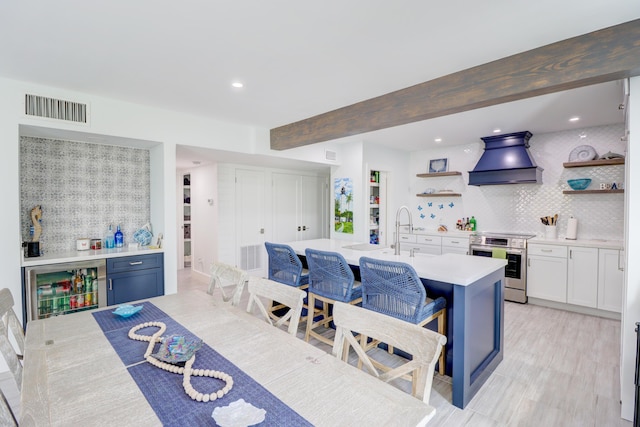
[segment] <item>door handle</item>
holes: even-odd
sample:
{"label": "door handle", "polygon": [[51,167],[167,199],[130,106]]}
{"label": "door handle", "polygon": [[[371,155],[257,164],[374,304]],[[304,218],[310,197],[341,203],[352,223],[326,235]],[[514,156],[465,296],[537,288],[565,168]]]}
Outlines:
{"label": "door handle", "polygon": [[305,227],[304,225],[302,228],[303,231],[306,231],[307,229],[306,225]]}
{"label": "door handle", "polygon": [[260,234],[264,234],[265,232],[264,228],[261,228],[260,230]]}
{"label": "door handle", "polygon": [[527,258],[527,266],[530,267],[530,258]]}
{"label": "door handle", "polygon": [[114,290],[112,288],[112,279],[109,279],[109,289],[110,291]]}
{"label": "door handle", "polygon": [[137,262],[129,262],[130,266],[138,265],[142,265],[143,263],[143,261],[139,261]]}
{"label": "door handle", "polygon": [[297,229],[297,231],[301,231],[301,226],[298,226]]}

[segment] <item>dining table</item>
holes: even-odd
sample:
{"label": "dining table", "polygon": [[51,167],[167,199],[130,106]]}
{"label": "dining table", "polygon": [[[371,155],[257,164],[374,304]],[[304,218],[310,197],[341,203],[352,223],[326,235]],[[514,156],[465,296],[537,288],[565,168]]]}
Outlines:
{"label": "dining table", "polygon": [[[155,426],[160,425],[215,425],[219,419],[211,417],[240,406],[247,410],[240,417],[263,410],[264,420],[260,425],[333,426],[338,425],[423,426],[436,414],[434,407],[298,338],[270,325],[264,320],[238,307],[231,306],[199,289],[129,303],[140,310],[129,317],[118,317],[114,306],[28,322],[26,331],[20,426],[117,425]],[[148,337],[162,333],[164,340],[153,345],[150,358],[166,356],[167,343],[183,341],[202,345],[196,352],[188,384],[201,393],[221,395],[232,378],[232,386],[219,398],[205,402],[192,399],[184,390],[185,376],[156,366],[144,357],[150,342],[129,337]],[[225,375],[213,376],[215,370]]]}

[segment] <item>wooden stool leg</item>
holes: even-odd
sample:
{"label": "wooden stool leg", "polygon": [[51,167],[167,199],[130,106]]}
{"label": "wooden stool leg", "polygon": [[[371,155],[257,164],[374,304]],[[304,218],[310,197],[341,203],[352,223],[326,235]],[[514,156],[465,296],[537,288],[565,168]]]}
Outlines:
{"label": "wooden stool leg", "polygon": [[[305,341],[309,342],[310,335],[313,325],[314,312],[315,302],[314,294],[312,292],[308,292],[308,304],[306,324]],[[309,311],[311,313],[309,316]]]}
{"label": "wooden stool leg", "polygon": [[[446,336],[446,308],[441,311],[441,315],[438,316],[438,333]],[[440,375],[445,375],[445,346],[443,346],[441,352],[439,359],[439,368],[438,370]]]}

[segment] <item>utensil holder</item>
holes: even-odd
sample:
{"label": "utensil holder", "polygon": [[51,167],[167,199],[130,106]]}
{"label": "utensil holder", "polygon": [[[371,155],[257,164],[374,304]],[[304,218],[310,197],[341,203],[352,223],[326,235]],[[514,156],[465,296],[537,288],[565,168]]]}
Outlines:
{"label": "utensil holder", "polygon": [[555,225],[546,225],[545,228],[545,238],[548,239],[557,239],[557,226]]}

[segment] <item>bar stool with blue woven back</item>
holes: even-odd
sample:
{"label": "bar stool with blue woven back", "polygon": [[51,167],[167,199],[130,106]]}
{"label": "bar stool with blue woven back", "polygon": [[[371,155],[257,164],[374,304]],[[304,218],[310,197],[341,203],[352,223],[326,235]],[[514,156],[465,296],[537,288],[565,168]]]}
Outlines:
{"label": "bar stool with blue woven back", "polygon": [[[309,278],[309,274],[303,274],[303,265],[300,259],[295,252],[289,245],[265,242],[265,246],[268,254],[268,279],[274,281],[305,290],[308,288]],[[275,319],[279,319],[279,317],[275,312],[287,307],[274,301],[269,310],[270,316]],[[301,321],[305,320],[307,316],[302,316]],[[306,303],[303,307],[307,308]]]}
{"label": "bar stool with blue woven back", "polygon": [[[362,290],[359,282],[355,282],[353,273],[349,265],[341,254],[334,252],[306,249],[305,253],[309,270],[308,307],[315,307],[315,300],[322,301],[322,309],[314,311],[313,319],[307,319],[307,324],[305,336],[305,341],[309,341],[310,335],[320,341],[333,346],[333,340],[314,331],[317,327],[322,326],[328,328],[333,319],[328,307],[338,301],[350,304],[356,304],[362,301]],[[320,315],[322,320],[315,321]]]}
{"label": "bar stool with blue woven back", "polygon": [[[446,335],[446,300],[440,296],[434,300],[427,297],[425,288],[413,267],[407,263],[392,261],[385,261],[362,256],[359,263],[361,276],[363,297],[362,307],[422,326],[427,324],[436,319],[439,334]],[[439,373],[444,376],[445,362],[444,348],[439,359]],[[393,354],[393,348],[389,345],[389,352]]]}

